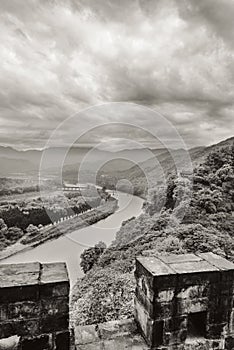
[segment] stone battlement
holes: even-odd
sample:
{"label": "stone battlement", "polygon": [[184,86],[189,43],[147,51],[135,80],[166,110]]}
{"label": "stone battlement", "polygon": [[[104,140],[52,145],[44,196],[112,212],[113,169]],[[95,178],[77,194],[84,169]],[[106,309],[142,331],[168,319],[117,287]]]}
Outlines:
{"label": "stone battlement", "polygon": [[136,262],[136,279],[137,283],[135,303],[136,311],[136,320],[145,339],[150,348],[165,349],[191,349],[196,348],[196,343],[204,344],[198,348],[221,349],[232,349],[234,345],[234,336],[233,319],[234,311],[233,307],[234,293],[234,264],[221,257],[211,253],[203,253],[201,254],[165,255],[154,257],[139,257]]}
{"label": "stone battlement", "polygon": [[69,324],[69,280],[66,265],[63,263],[58,263],[42,264],[35,262],[36,263],[0,265],[0,348],[9,349],[6,346],[8,337],[16,336],[19,341],[17,349],[23,350],[40,349],[68,350],[70,341]]}
{"label": "stone battlement", "polygon": [[87,326],[76,326],[71,338],[69,330],[69,280],[66,265],[62,263],[43,264],[37,263],[5,265],[0,265],[0,350],[14,349],[21,350],[69,350],[114,349],[145,350],[149,349],[166,350],[209,350],[233,350],[234,343],[234,264],[221,257],[211,253],[202,254],[162,255],[155,257],[140,257],[136,259],[136,272],[135,320],[114,321],[103,324]]}

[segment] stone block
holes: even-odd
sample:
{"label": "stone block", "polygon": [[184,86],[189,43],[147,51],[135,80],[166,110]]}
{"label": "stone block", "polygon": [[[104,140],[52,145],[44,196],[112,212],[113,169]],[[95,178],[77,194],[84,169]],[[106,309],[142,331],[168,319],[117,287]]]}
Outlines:
{"label": "stone block", "polygon": [[226,271],[231,270],[233,271],[234,269],[234,264],[226,259],[222,257],[211,252],[206,252],[208,253],[205,253],[195,254],[200,257],[204,260],[205,260],[209,263],[215,266],[220,270]]}
{"label": "stone block", "polygon": [[38,263],[29,263],[25,264],[21,263],[23,264],[4,264],[0,265],[0,288],[4,288],[15,287],[21,286],[34,285],[38,284],[38,281],[40,273],[41,265]]}
{"label": "stone block", "polygon": [[19,349],[19,347],[20,337],[19,337],[16,335],[6,338],[2,339],[0,339],[0,349],[3,350],[15,350]]}
{"label": "stone block", "polygon": [[22,301],[24,302],[9,303],[8,306],[8,318],[11,319],[19,319],[36,318],[39,316],[40,312],[40,308],[38,303],[37,302],[29,301]]}
{"label": "stone block", "polygon": [[150,289],[154,292],[157,290],[164,290],[169,286],[173,287],[172,286],[176,284],[176,272],[173,270],[165,263],[159,259],[155,257],[147,258],[149,257],[141,257],[137,259],[136,267],[136,271],[135,274],[138,281],[140,275],[141,277],[143,272],[147,278],[149,282]]}
{"label": "stone block", "polygon": [[219,283],[220,279],[220,275],[219,271],[214,270],[216,271],[206,272],[202,272],[186,273],[182,273],[178,275],[177,284],[178,288],[185,288],[189,286],[202,285],[206,285],[207,283],[212,284]]}
{"label": "stone block", "polygon": [[93,343],[100,341],[100,338],[98,328],[96,325],[89,325],[87,326],[79,326],[75,327],[75,341],[76,345],[83,345]]}
{"label": "stone block", "polygon": [[39,320],[37,319],[32,319],[28,320],[17,320],[5,322],[0,324],[0,339],[9,337],[13,335],[25,336],[38,335],[39,333]]}
{"label": "stone block", "polygon": [[137,287],[139,291],[141,291],[144,296],[151,302],[153,302],[155,295],[155,291],[153,287],[152,282],[149,278],[147,278],[144,276],[140,277],[142,278],[137,279]]}
{"label": "stone block", "polygon": [[138,284],[140,288],[142,288],[141,281],[144,278],[148,285],[151,290],[153,290],[153,286],[154,278],[153,276],[139,260],[137,258],[136,263],[135,275],[137,286]]}
{"label": "stone block", "polygon": [[131,320],[112,321],[101,324],[98,327],[98,332],[101,339],[110,339],[118,337],[122,337],[127,335],[136,333],[137,332],[137,328],[136,324],[133,319],[129,319]]}
{"label": "stone block", "polygon": [[202,261],[203,259],[197,255],[190,253],[186,254],[179,254],[181,255],[173,254],[163,255],[159,256],[160,260],[161,260],[165,263],[170,265],[176,263],[184,263],[184,262],[188,263],[193,263],[198,261]]}
{"label": "stone block", "polygon": [[225,341],[225,350],[233,350],[234,348],[234,335],[232,336],[228,336]]}
{"label": "stone block", "polygon": [[[172,350],[174,346],[177,350],[180,343],[184,346],[180,348],[192,350],[195,349],[194,344],[183,344],[186,338],[197,336],[203,338],[206,336],[211,340],[220,340],[223,332],[226,334],[233,332],[233,323],[234,277],[234,264],[212,253],[206,253],[202,254],[166,255],[150,258],[141,258],[137,259],[137,267],[136,276],[137,280],[136,297],[136,318],[145,337],[150,346],[155,343],[156,335],[156,324],[160,328],[163,324],[163,338],[161,344],[156,344],[158,349],[168,344]],[[214,348],[220,346],[214,343]]]}
{"label": "stone block", "polygon": [[171,347],[169,348],[173,348],[173,345],[180,346],[178,345],[183,345],[187,337],[188,332],[186,328],[182,328],[182,329],[175,331],[171,332],[170,335],[168,342],[168,345]]}
{"label": "stone block", "polygon": [[221,324],[215,323],[217,324],[208,324],[207,329],[207,337],[211,339],[217,339],[221,338],[221,335],[225,326],[225,323],[219,323]]}
{"label": "stone block", "polygon": [[174,304],[169,302],[170,303],[163,303],[155,302],[155,306],[154,310],[153,319],[158,320],[163,320],[169,318],[173,316],[175,310],[174,309]]}
{"label": "stone block", "polygon": [[230,317],[229,328],[229,332],[234,335],[234,304],[233,307],[230,313]]}
{"label": "stone block", "polygon": [[198,260],[200,261],[189,261],[177,262],[170,264],[170,267],[179,274],[189,274],[209,272],[219,272],[219,269],[208,262],[203,260]]}
{"label": "stone block", "polygon": [[49,298],[56,297],[69,296],[70,289],[69,284],[68,282],[56,282],[58,283],[42,284],[39,286],[40,298]]}
{"label": "stone block", "polygon": [[8,306],[5,304],[0,304],[0,322],[5,321],[8,319]]}
{"label": "stone block", "polygon": [[56,317],[52,316],[42,317],[40,319],[40,331],[42,334],[45,333],[55,332],[63,330],[67,330],[69,327],[69,315],[67,314],[63,315],[57,315]]}
{"label": "stone block", "polygon": [[65,263],[51,263],[45,264],[45,262],[42,266],[41,274],[40,279],[41,284],[53,284],[57,283],[66,282],[69,284],[69,279],[67,270],[66,265]]}
{"label": "stone block", "polygon": [[12,336],[17,335],[21,337],[21,344],[18,350],[29,349],[52,350],[59,349],[69,350],[69,282],[66,267],[64,263],[47,264],[32,263],[28,264],[17,264],[0,266],[0,339],[5,339]]}
{"label": "stone block", "polygon": [[195,313],[200,312],[207,311],[209,307],[209,302],[208,298],[201,298],[195,299],[197,298],[191,299],[186,299],[178,298],[177,301],[177,313],[183,315],[190,313]]}
{"label": "stone block", "polygon": [[140,303],[144,306],[148,313],[149,313],[150,317],[154,317],[155,311],[155,303],[150,301],[143,291],[137,286],[136,291],[136,296]]}
{"label": "stone block", "polygon": [[0,303],[8,303],[13,302],[22,301],[26,300],[35,301],[39,299],[39,290],[38,285],[30,285],[28,286],[24,286],[8,288],[0,288]]}
{"label": "stone block", "polygon": [[178,331],[182,329],[187,329],[188,323],[187,317],[185,316],[175,316],[165,321],[165,330],[168,331],[175,332],[173,331]]}
{"label": "stone block", "polygon": [[52,316],[56,317],[57,315],[66,314],[68,315],[69,313],[69,298],[65,296],[65,297],[54,298],[48,299],[42,299],[40,302],[41,317]]}
{"label": "stone block", "polygon": [[32,338],[28,338],[24,339],[21,340],[20,350],[47,350],[51,349],[51,345],[49,335],[40,335],[40,336]]}
{"label": "stone block", "polygon": [[1,323],[0,324],[0,339],[5,338],[7,338],[17,333],[12,332],[14,331],[14,330],[11,322],[3,322]]}
{"label": "stone block", "polygon": [[168,303],[172,302],[174,297],[175,297],[176,294],[175,289],[170,289],[170,288],[168,289],[159,291],[156,297],[157,302]]}
{"label": "stone block", "polygon": [[70,332],[68,331],[63,331],[65,332],[60,332],[56,334],[55,339],[55,350],[69,350],[70,348]]}
{"label": "stone block", "polygon": [[150,317],[148,313],[144,307],[138,300],[139,299],[135,298],[135,318],[141,332],[147,343],[151,345],[153,341],[154,335],[154,320],[151,318]]}
{"label": "stone block", "polygon": [[129,350],[147,350],[149,349],[141,337],[137,336],[132,336],[134,337],[119,337],[114,339],[101,341],[96,343],[89,344],[77,346],[77,350],[124,350],[122,349]]}

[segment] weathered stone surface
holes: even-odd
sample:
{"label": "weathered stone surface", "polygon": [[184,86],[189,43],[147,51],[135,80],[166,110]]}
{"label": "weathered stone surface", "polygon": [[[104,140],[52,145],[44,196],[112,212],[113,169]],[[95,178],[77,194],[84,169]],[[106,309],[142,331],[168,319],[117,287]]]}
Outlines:
{"label": "weathered stone surface", "polygon": [[0,303],[0,320],[3,321],[7,320],[8,316],[8,306],[5,304],[1,305]]}
{"label": "weathered stone surface", "polygon": [[21,285],[23,286],[17,287],[0,288],[0,304],[3,303],[14,302],[18,301],[31,300],[31,301],[40,299],[39,298],[39,292],[38,285],[29,285],[25,286]]}
{"label": "weathered stone surface", "polygon": [[30,264],[22,264],[4,265],[0,266],[0,339],[4,339],[8,337],[18,335],[21,339],[19,350],[25,350],[30,349],[37,350],[58,349],[69,350],[69,280],[65,263],[51,264],[28,263]]}
{"label": "weathered stone surface", "polygon": [[77,326],[75,329],[76,346],[77,345],[83,345],[93,343],[100,341],[100,338],[97,325],[89,325],[85,326]]}
{"label": "weathered stone surface", "polygon": [[47,284],[51,283],[54,284],[60,282],[66,282],[66,284],[69,280],[68,274],[65,263],[51,263],[47,264],[44,264],[42,265],[40,281],[43,284]]}
{"label": "weathered stone surface", "polygon": [[94,349],[111,350],[124,350],[122,349],[131,350],[147,350],[148,348],[146,344],[139,334],[137,334],[137,325],[133,319],[127,319],[129,320],[124,320],[107,322],[102,324],[87,326],[81,326],[75,328],[75,344],[77,350],[90,350]]}
{"label": "weathered stone surface", "polygon": [[11,319],[22,319],[33,318],[37,318],[40,311],[40,308],[38,303],[34,301],[22,301],[24,302],[9,303],[8,306],[8,318]]}
{"label": "weathered stone surface", "polygon": [[39,320],[37,319],[22,320],[20,319],[18,320],[12,320],[7,322],[1,323],[0,324],[0,339],[9,337],[14,335],[25,336],[35,334],[33,335],[38,335],[39,333]]}
{"label": "weathered stone surface", "polygon": [[12,336],[8,338],[2,339],[0,339],[0,350],[17,350],[19,346],[20,337],[16,335],[17,336]]}
{"label": "weathered stone surface", "polygon": [[[193,254],[175,255],[171,254],[152,258],[141,258],[137,259],[135,276],[137,281],[135,306],[136,310],[136,319],[144,337],[150,346],[155,346],[160,349],[166,346],[184,349],[188,348],[185,341],[191,337],[207,337],[210,341],[215,338],[217,344],[213,343],[214,348],[219,347],[222,335],[224,331],[226,336],[234,337],[233,324],[233,312],[232,312],[234,296],[233,286],[234,274],[234,264],[212,253],[206,253],[202,254]],[[208,346],[207,343],[201,345],[204,349]],[[193,350],[194,344],[189,344]]]}
{"label": "weathered stone surface", "polygon": [[24,339],[23,339],[21,343],[21,349],[19,350],[45,350],[50,349],[50,340],[49,335],[42,335],[40,336],[32,338]]}
{"label": "weathered stone surface", "polygon": [[0,267],[0,276],[3,277],[7,275],[10,276],[14,276],[24,274],[36,273],[39,274],[40,268],[40,263],[38,262],[31,262],[33,263],[29,263],[9,264],[1,264]]}
{"label": "weathered stone surface", "polygon": [[215,266],[220,270],[234,270],[234,264],[230,261],[227,260],[222,257],[215,254],[211,252],[207,252],[209,253],[204,253],[198,254],[196,255],[200,257],[204,260]]}
{"label": "weathered stone surface", "polygon": [[189,254],[183,254],[179,255],[175,254],[171,254],[159,256],[159,259],[163,261],[164,263],[169,264],[180,263],[189,262],[193,262],[202,261],[203,259],[203,258],[191,253]]}
{"label": "weathered stone surface", "polygon": [[166,275],[175,274],[175,272],[170,266],[159,259],[155,257],[139,257],[138,260],[153,276],[162,276]]}
{"label": "weathered stone surface", "polygon": [[201,260],[202,261],[190,261],[186,262],[186,261],[183,262],[170,264],[171,267],[179,274],[186,274],[204,272],[209,272],[218,271],[220,270],[216,267],[210,264],[209,262]]}
{"label": "weathered stone surface", "polygon": [[137,333],[137,328],[136,323],[132,320],[134,319],[128,319],[130,320],[112,321],[98,325],[98,332],[101,339],[112,339],[118,337],[122,337],[128,335]]}
{"label": "weathered stone surface", "polygon": [[98,343],[95,343],[86,345],[82,345],[77,347],[77,350],[147,350],[149,349],[141,337],[137,336],[133,337],[128,337],[118,338],[111,340],[102,341]]}
{"label": "weathered stone surface", "polygon": [[56,334],[55,341],[55,350],[59,350],[70,349],[70,332],[68,331],[64,331],[66,332],[60,332]]}
{"label": "weathered stone surface", "polygon": [[35,285],[38,284],[39,277],[40,271],[40,264],[38,263],[30,263],[26,264],[6,264],[0,265],[0,288],[15,287],[31,285]]}
{"label": "weathered stone surface", "polygon": [[56,317],[52,316],[42,317],[40,317],[40,332],[43,333],[47,333],[59,331],[68,329],[69,325],[69,315],[67,314],[63,315],[56,315]]}
{"label": "weathered stone surface", "polygon": [[48,298],[53,297],[68,296],[69,294],[69,284],[66,282],[61,282],[57,283],[43,284],[39,285],[39,293],[41,298]]}
{"label": "weathered stone surface", "polygon": [[65,296],[66,297],[61,297],[48,299],[44,299],[40,300],[40,305],[41,317],[51,316],[55,317],[58,315],[66,314],[67,316],[69,313],[69,298]]}
{"label": "weathered stone surface", "polygon": [[149,314],[142,304],[139,302],[137,298],[135,298],[135,317],[137,322],[139,326],[139,328],[142,334],[145,339],[150,345],[153,344],[154,323],[153,317],[152,319]]}

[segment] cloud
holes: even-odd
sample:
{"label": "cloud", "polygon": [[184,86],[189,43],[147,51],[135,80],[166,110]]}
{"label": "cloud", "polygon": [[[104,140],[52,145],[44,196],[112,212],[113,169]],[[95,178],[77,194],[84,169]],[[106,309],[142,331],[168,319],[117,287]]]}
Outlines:
{"label": "cloud", "polygon": [[[89,106],[102,103],[123,101],[138,103],[157,110],[162,113],[174,124],[189,146],[213,143],[230,136],[234,110],[233,100],[234,96],[233,35],[234,27],[233,23],[234,3],[227,0],[206,0],[198,2],[190,0],[143,0],[135,1],[71,0],[25,0],[21,2],[14,0],[3,0],[0,4],[1,13],[0,36],[0,79],[2,90],[0,97],[0,129],[3,135],[2,142],[20,147],[41,147],[45,144],[50,132],[69,116]],[[114,118],[110,115],[104,115],[101,119],[106,123]],[[67,129],[58,142],[65,142]],[[125,135],[121,134],[111,136],[117,140]],[[156,127],[152,119],[144,121],[152,124],[152,128]],[[102,132],[96,139],[102,141]]]}

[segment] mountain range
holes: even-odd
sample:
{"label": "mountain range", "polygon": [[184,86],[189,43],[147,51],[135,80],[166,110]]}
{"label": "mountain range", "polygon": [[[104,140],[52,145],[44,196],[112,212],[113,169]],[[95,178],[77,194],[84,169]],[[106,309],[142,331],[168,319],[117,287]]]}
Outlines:
{"label": "mountain range", "polygon": [[[104,150],[80,147],[71,147],[68,152],[63,165],[63,172],[64,176],[72,179],[74,174],[80,169],[86,173],[90,173],[98,171],[98,177],[103,176],[115,177],[117,179],[127,179],[134,184],[142,182],[147,172],[155,183],[155,178],[160,179],[163,173],[167,173],[173,170],[175,166],[174,159],[182,166],[185,158],[185,150],[181,149],[173,150],[169,150],[161,148],[157,149],[149,149],[145,148],[139,149],[130,149],[114,152]],[[10,176],[20,174],[33,174],[37,175],[40,166],[40,162],[43,155],[43,150],[30,150],[22,151],[9,147],[0,146],[0,176]],[[234,136],[217,144],[206,147],[197,147],[189,150],[189,154],[194,165],[199,164],[211,151],[234,143]],[[56,174],[58,171],[58,159],[66,150],[62,147],[52,148],[46,151],[48,167],[48,174]]]}

